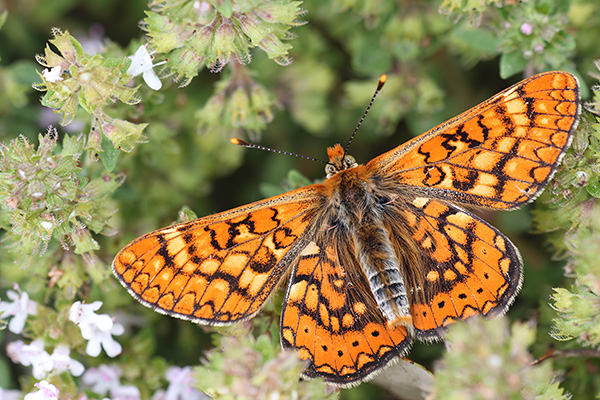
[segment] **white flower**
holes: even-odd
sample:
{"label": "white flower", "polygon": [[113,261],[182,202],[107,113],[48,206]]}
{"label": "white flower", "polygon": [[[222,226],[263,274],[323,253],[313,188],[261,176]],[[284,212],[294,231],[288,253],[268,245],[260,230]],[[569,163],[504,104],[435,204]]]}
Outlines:
{"label": "white flower", "polygon": [[45,69],[41,72],[43,77],[47,82],[53,83],[64,80],[61,76],[62,72],[62,70],[61,66],[56,66],[49,69],[51,70]]}
{"label": "white flower", "polygon": [[52,384],[44,380],[34,385],[40,390],[38,391],[29,393],[25,395],[24,400],[51,400],[58,399],[59,390]]}
{"label": "white flower", "polygon": [[0,387],[0,400],[17,400],[21,398],[22,398],[22,393],[18,390],[7,390]]}
{"label": "white flower", "polygon": [[124,386],[119,386],[110,390],[110,398],[113,400],[139,400],[141,396],[139,389],[137,387],[130,385],[122,385]]}
{"label": "white flower", "polygon": [[167,400],[199,400],[208,399],[209,397],[195,388],[194,385],[196,382],[193,373],[192,368],[188,366],[182,368],[175,366],[171,366],[167,371],[165,375],[169,383],[167,390],[162,399]]}
{"label": "white flower", "polygon": [[27,293],[19,290],[18,285],[15,284],[15,291],[11,290],[7,290],[7,297],[13,302],[0,301],[0,318],[6,318],[12,316],[8,329],[15,334],[20,334],[24,328],[27,316],[37,314],[37,304],[33,301],[29,300],[29,297]]}
{"label": "white flower", "polygon": [[90,304],[84,304],[77,300],[71,307],[68,318],[81,328],[82,337],[88,341],[86,349],[86,353],[91,356],[95,357],[99,355],[102,347],[109,357],[114,357],[121,353],[122,347],[117,341],[112,338],[112,335],[121,335],[124,331],[124,327],[120,324],[114,323],[111,317],[107,314],[98,315],[95,313],[102,305],[102,301],[97,301]]}
{"label": "white flower", "polygon": [[156,52],[150,53],[148,51],[146,45],[141,45],[133,56],[127,57],[132,60],[127,72],[129,74],[135,77],[141,74],[144,80],[149,87],[154,90],[161,90],[162,84],[159,78],[152,68],[167,63],[165,61],[152,65],[152,55]]}
{"label": "white flower", "polygon": [[121,371],[118,367],[102,364],[96,368],[89,368],[82,377],[82,382],[94,392],[101,395],[104,395],[113,389],[120,386],[120,381]]}
{"label": "white flower", "polygon": [[65,345],[58,345],[54,350],[50,357],[52,365],[54,372],[58,374],[68,369],[73,376],[80,376],[85,370],[84,366],[80,362],[69,357],[70,349]]}

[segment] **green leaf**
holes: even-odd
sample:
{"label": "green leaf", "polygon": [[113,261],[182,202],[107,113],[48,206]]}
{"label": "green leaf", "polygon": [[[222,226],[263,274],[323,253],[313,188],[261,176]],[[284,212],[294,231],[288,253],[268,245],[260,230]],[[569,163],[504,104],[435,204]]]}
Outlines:
{"label": "green leaf", "polygon": [[109,172],[113,171],[116,165],[120,151],[114,146],[111,140],[104,135],[102,135],[102,140],[101,145],[103,152],[99,156],[104,166]]}
{"label": "green leaf", "polygon": [[227,18],[231,18],[232,14],[232,2],[229,0],[224,0],[220,2],[212,2],[212,4],[223,17]]}
{"label": "green leaf", "polygon": [[523,57],[522,51],[518,50],[507,53],[505,53],[501,56],[500,63],[500,74],[501,78],[506,79],[524,70],[526,67],[529,61]]}
{"label": "green leaf", "polygon": [[600,198],[600,181],[596,176],[596,179],[591,180],[586,187],[587,192],[592,196],[596,198]]}
{"label": "green leaf", "polygon": [[5,11],[0,14],[0,28],[1,30],[3,26],[7,19],[8,13],[8,11],[7,10],[3,10]]}

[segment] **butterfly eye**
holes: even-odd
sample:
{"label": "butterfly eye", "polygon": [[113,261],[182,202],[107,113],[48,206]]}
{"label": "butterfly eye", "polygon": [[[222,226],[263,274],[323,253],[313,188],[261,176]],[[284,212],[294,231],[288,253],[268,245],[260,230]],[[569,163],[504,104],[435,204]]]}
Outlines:
{"label": "butterfly eye", "polygon": [[325,168],[325,172],[328,179],[329,178],[334,175],[337,171],[337,170],[333,164],[326,164]]}
{"label": "butterfly eye", "polygon": [[344,169],[354,168],[353,167],[357,166],[357,164],[355,158],[349,155],[345,155],[344,160],[343,159]]}

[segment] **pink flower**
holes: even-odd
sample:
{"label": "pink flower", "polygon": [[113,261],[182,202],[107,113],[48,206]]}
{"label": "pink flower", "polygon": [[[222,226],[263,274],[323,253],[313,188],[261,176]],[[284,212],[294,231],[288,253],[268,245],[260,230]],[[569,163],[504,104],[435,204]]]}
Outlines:
{"label": "pink flower", "polygon": [[101,395],[105,395],[114,388],[120,386],[120,382],[121,370],[115,366],[109,366],[105,364],[102,364],[96,368],[89,368],[82,377],[82,382],[94,392]]}
{"label": "pink flower", "polygon": [[111,400],[139,400],[141,396],[139,389],[137,387],[130,385],[121,385],[120,381],[121,371],[118,367],[102,364],[97,368],[91,368],[83,375],[82,380],[85,386],[89,387],[91,391],[103,396],[109,393]]}
{"label": "pink flower", "polygon": [[40,390],[38,391],[29,393],[25,395],[24,400],[51,400],[58,399],[59,390],[52,384],[44,380],[34,385]]}
{"label": "pink flower", "polygon": [[196,400],[209,399],[206,395],[195,388],[194,385],[196,382],[193,373],[192,368],[188,366],[182,368],[175,366],[171,366],[166,373],[166,377],[169,383],[164,399],[167,400]]}
{"label": "pink flower", "polygon": [[520,30],[523,34],[528,36],[532,34],[533,29],[532,25],[528,23],[523,23],[520,28]]}

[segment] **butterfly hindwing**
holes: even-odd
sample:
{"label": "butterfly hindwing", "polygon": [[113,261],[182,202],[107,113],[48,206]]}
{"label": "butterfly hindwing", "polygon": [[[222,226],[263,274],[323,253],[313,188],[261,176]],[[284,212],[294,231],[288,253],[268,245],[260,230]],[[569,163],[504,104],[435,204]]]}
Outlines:
{"label": "butterfly hindwing", "polygon": [[555,171],[564,152],[568,148],[579,114],[579,90],[576,78],[571,74],[560,72],[549,72],[529,78],[499,93],[488,100],[414,139],[374,159],[367,164],[368,168],[375,169],[386,175],[394,175],[399,184],[414,187],[426,188],[427,196],[463,203],[500,209],[514,209],[532,200],[539,195]]}
{"label": "butterfly hindwing", "polygon": [[123,285],[142,303],[160,312],[201,323],[226,324],[252,317],[261,307],[277,285],[301,248],[304,235],[311,220],[309,216],[315,201],[315,194],[311,186],[225,212],[164,228],[145,235],[129,244],[116,256],[113,266],[116,275]]}
{"label": "butterfly hindwing", "polygon": [[308,377],[321,376],[331,383],[342,386],[352,385],[366,378],[408,350],[411,340],[405,327],[389,325],[379,309],[359,265],[349,252],[353,245],[350,240],[341,239],[339,235],[335,240],[327,240],[319,244],[311,241],[301,254],[297,267],[293,270],[282,311],[281,338],[283,348],[296,348],[301,359],[309,360],[304,375]]}
{"label": "butterfly hindwing", "polygon": [[417,334],[420,338],[431,338],[439,336],[440,328],[473,315],[501,314],[510,305],[521,286],[522,274],[521,259],[517,249],[503,234],[486,222],[465,210],[446,202],[427,198],[416,198],[402,212],[421,254],[421,266],[414,273],[422,275],[416,280],[422,287],[416,288],[412,300],[412,321]]}

